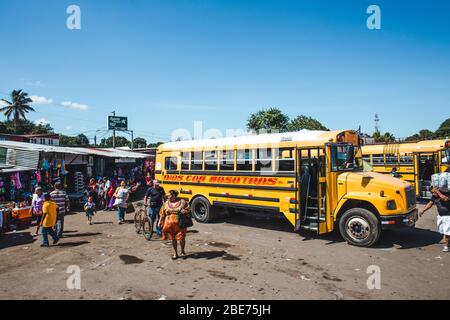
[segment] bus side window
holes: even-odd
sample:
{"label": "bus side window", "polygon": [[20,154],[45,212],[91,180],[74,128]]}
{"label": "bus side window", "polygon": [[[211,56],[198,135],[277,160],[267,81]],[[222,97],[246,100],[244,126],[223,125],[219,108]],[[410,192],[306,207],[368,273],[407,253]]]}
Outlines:
{"label": "bus side window", "polygon": [[257,151],[256,166],[255,171],[272,171],[272,149],[264,148],[258,148]]}
{"label": "bus side window", "polygon": [[403,165],[413,165],[413,156],[411,155],[403,155],[401,156],[400,157],[400,164]]}
{"label": "bus side window", "polygon": [[190,153],[188,152],[182,152],[181,155],[181,170],[189,170],[190,160]]}
{"label": "bus side window", "polygon": [[178,161],[177,157],[166,157],[165,160],[165,170],[170,171],[176,171],[178,168]]}
{"label": "bus side window", "polygon": [[294,149],[292,148],[290,149],[275,149],[276,164],[276,168],[275,170],[279,172],[294,172],[295,170],[295,164]]}
{"label": "bus side window", "polygon": [[251,171],[253,170],[252,166],[253,152],[254,151],[247,149],[243,150],[238,150],[237,153],[237,170],[240,171]]}
{"label": "bus side window", "polygon": [[205,151],[205,170],[212,171],[217,171],[218,169],[218,158],[217,151]]}
{"label": "bus side window", "polygon": [[399,163],[398,155],[392,154],[386,154],[386,165],[398,165]]}
{"label": "bus side window", "polygon": [[221,152],[220,166],[220,170],[223,171],[234,171],[235,155],[235,154],[234,150],[225,150]]}
{"label": "bus side window", "polygon": [[202,171],[203,169],[203,152],[191,152],[191,171]]}
{"label": "bus side window", "polygon": [[376,154],[372,155],[372,160],[374,165],[379,165],[384,164],[384,158],[383,154]]}

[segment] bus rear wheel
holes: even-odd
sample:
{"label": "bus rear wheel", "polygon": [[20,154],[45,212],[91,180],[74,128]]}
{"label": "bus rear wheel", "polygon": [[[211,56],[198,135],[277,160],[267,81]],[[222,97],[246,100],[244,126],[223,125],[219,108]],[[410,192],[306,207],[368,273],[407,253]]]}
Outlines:
{"label": "bus rear wheel", "polygon": [[213,209],[210,203],[207,199],[202,197],[198,197],[193,200],[191,204],[191,207],[193,215],[196,221],[200,223],[206,223],[210,222],[214,220],[214,214]]}
{"label": "bus rear wheel", "polygon": [[369,247],[375,244],[379,239],[381,234],[381,230],[378,219],[374,213],[366,209],[360,208],[354,208],[345,212],[340,219],[339,224],[339,229],[342,236],[349,244],[360,247]]}

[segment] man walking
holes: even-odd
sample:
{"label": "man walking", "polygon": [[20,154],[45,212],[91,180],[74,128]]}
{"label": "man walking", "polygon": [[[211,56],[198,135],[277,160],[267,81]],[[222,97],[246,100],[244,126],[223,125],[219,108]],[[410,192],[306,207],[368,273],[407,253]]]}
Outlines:
{"label": "man walking", "polygon": [[58,243],[59,239],[54,229],[55,224],[56,226],[57,214],[57,204],[51,200],[51,196],[49,194],[45,194],[44,199],[44,203],[42,207],[43,216],[41,222],[43,243],[42,243],[41,247],[49,247],[48,235],[50,234],[53,240],[53,244],[55,245]]}
{"label": "man walking", "polygon": [[444,245],[443,252],[449,252],[450,236],[450,197],[446,194],[442,193],[436,186],[431,188],[432,197],[430,201],[423,209],[419,214],[421,218],[425,212],[429,210],[435,205],[436,205],[438,213],[437,222],[438,231],[444,236]]}
{"label": "man walking", "polygon": [[157,180],[155,180],[152,187],[147,190],[144,200],[146,207],[148,207],[148,215],[151,220],[156,227],[156,233],[160,236],[162,235],[162,231],[159,226],[160,212],[163,205],[164,198],[165,196],[165,192],[163,188],[162,188]]}
{"label": "man walking", "polygon": [[55,190],[50,193],[51,200],[55,202],[57,206],[57,214],[56,231],[59,238],[63,238],[64,226],[64,218],[65,214],[69,212],[69,198],[66,192],[64,191],[61,183],[57,182],[55,185]]}

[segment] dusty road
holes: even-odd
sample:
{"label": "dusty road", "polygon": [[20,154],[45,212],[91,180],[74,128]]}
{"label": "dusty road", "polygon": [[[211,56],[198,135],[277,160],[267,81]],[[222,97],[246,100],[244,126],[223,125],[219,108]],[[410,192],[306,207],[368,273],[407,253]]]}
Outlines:
{"label": "dusty road", "polygon": [[[0,235],[0,299],[357,299],[450,299],[450,255],[441,252],[440,236],[436,231],[436,211],[427,214],[418,224],[416,229],[385,233],[380,243],[374,248],[358,248],[349,246],[336,235],[320,238],[309,238],[291,232],[291,227],[285,220],[276,218],[264,219],[243,215],[225,218],[214,224],[198,224],[188,233],[187,260],[171,261],[170,244],[158,240],[149,242],[135,233],[133,224],[117,225],[115,212],[102,212],[97,215],[94,226],[88,226],[82,213],[66,217],[66,236],[58,246],[47,249],[39,248],[41,239],[33,239],[34,227],[12,233]],[[375,264],[381,268],[381,290],[369,290],[366,285],[368,277],[367,268]],[[66,268],[74,264],[81,268],[81,290],[69,290],[66,283],[69,275]],[[130,220],[134,218],[132,214],[126,216]]]}

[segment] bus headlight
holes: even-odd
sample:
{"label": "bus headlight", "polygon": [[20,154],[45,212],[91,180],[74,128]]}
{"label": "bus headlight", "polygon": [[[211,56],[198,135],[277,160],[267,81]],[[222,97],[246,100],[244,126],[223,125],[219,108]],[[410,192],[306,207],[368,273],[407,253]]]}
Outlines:
{"label": "bus headlight", "polygon": [[398,207],[396,207],[396,203],[395,200],[390,200],[388,201],[387,202],[387,209],[390,210],[394,210]]}

